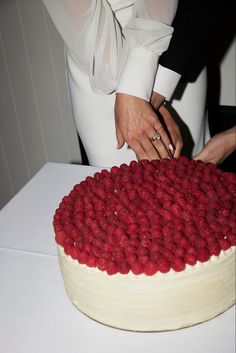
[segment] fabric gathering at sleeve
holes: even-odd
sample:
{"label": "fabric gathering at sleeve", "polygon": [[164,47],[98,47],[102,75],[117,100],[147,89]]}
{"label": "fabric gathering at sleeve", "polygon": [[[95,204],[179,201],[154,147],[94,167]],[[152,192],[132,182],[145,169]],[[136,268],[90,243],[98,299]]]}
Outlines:
{"label": "fabric gathering at sleeve", "polygon": [[[78,64],[89,76],[91,87],[97,93],[109,94],[115,91],[134,95],[149,100],[153,86],[159,57],[163,51],[167,49],[173,29],[170,25],[174,16],[177,4],[177,0],[152,0],[122,1],[114,2],[119,5],[114,10],[110,1],[102,0],[43,0],[46,7],[52,19],[63,39],[68,49],[72,54]],[[127,23],[123,25],[118,19],[130,10],[130,17]]]}

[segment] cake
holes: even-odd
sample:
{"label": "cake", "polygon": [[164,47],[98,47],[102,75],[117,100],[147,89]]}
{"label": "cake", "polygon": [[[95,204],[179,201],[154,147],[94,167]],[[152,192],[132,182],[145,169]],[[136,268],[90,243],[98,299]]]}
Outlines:
{"label": "cake", "polygon": [[232,173],[225,173],[213,165],[181,157],[177,159],[165,159],[161,161],[132,161],[129,165],[123,164],[119,167],[112,167],[110,171],[104,169],[74,186],[69,195],[64,197],[55,213],[53,221],[61,271],[66,291],[72,303],[83,313],[101,323],[121,329],[139,331],[158,331],[178,329],[200,323],[215,317],[235,304],[236,185],[236,175]]}

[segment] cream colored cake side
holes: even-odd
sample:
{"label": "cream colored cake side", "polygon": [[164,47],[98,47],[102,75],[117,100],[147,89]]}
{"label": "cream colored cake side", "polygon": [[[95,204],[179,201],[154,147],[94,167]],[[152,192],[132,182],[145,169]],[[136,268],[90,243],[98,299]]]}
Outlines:
{"label": "cream colored cake side", "polygon": [[104,272],[80,264],[69,256],[65,255],[63,248],[58,246],[59,261],[66,291],[73,304],[82,312],[90,317],[107,325],[128,330],[143,331],[159,331],[176,329],[192,325],[211,319],[226,310],[235,303],[235,248],[229,249],[218,257],[213,256],[207,263],[198,263],[193,267],[188,265],[184,271],[180,272],[171,271],[165,274],[159,273],[153,276],[141,275],[137,276],[132,273],[125,275],[118,274],[109,276]]}

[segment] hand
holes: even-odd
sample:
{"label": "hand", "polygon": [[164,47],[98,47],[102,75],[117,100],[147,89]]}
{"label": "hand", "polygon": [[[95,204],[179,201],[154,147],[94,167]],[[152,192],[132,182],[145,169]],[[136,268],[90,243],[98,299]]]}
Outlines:
{"label": "hand", "polygon": [[202,150],[198,155],[193,158],[196,160],[201,160],[205,162],[210,162],[214,164],[219,164],[225,160],[236,148],[236,125],[232,128],[227,130],[216,135],[208,141],[208,143],[204,146]]}
{"label": "hand", "polygon": [[[123,93],[116,93],[115,112],[116,133],[118,145],[117,147],[121,148],[126,141],[136,154],[137,159],[149,159],[147,160],[167,158],[171,156],[169,148],[171,142],[151,104],[143,99]],[[150,140],[159,133],[161,139],[154,142]]]}
{"label": "hand", "polygon": [[183,145],[183,142],[180,130],[177,124],[166,107],[163,104],[159,109],[159,113],[160,113],[164,121],[169,134],[171,138],[172,144],[171,144],[173,149],[172,152],[173,157],[177,158],[180,156]]}

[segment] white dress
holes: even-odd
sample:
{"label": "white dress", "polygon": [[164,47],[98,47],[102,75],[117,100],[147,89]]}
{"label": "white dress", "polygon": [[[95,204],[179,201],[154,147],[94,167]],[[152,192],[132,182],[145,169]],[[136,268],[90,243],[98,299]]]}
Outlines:
{"label": "white dress", "polygon": [[[74,118],[77,129],[84,146],[91,165],[108,167],[128,162],[136,158],[134,153],[126,144],[121,150],[117,150],[116,142],[114,112],[115,92],[121,92],[137,96],[149,101],[155,83],[159,56],[167,49],[173,29],[170,25],[174,17],[177,6],[177,0],[68,0],[43,0],[52,18],[66,45],[66,51],[69,87]],[[186,121],[196,142],[201,140],[200,132],[195,133],[191,126],[191,122]],[[183,113],[180,117],[184,120]]]}

